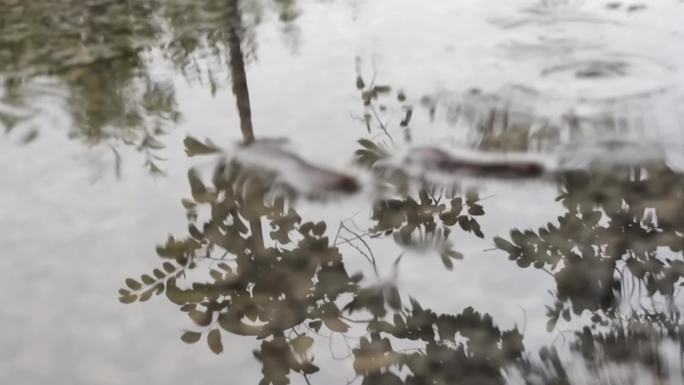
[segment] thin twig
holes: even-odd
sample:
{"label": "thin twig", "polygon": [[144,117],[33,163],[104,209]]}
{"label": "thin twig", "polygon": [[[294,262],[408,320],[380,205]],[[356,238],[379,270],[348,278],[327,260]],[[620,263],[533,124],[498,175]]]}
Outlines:
{"label": "thin twig", "polygon": [[354,218],[356,215],[355,213],[355,215],[351,217],[344,221],[346,222],[350,222],[357,231],[361,232],[365,231],[359,227],[354,219]]}
{"label": "thin twig", "polygon": [[[367,233],[361,234],[356,237],[349,240],[344,241],[332,244],[334,245],[332,246],[336,246],[348,243],[354,240],[359,239],[362,237],[364,237],[372,235],[372,233],[368,232]],[[336,238],[337,240],[337,237]]]}
{"label": "thin twig", "polygon": [[346,243],[349,243],[351,247],[352,247],[357,250],[360,254],[364,256],[369,263],[373,266],[376,276],[380,277],[379,276],[373,260],[371,257],[357,246],[352,243],[352,240],[340,236],[340,238],[346,241]]}
{"label": "thin twig", "polygon": [[342,229],[342,221],[340,221],[340,225],[339,226],[335,237],[333,241],[333,246],[338,246],[337,241],[340,235],[340,233]]}
{"label": "thin twig", "polygon": [[[366,248],[368,250],[369,256],[367,256],[373,268],[375,274],[379,279],[379,274],[377,268],[376,259],[371,249],[366,241],[361,237],[342,223],[341,226],[347,231],[354,235]],[[361,250],[356,247],[356,246],[352,244],[353,248],[354,247],[361,252]],[[362,254],[366,255],[365,253]]]}
{"label": "thin twig", "polygon": [[393,145],[394,141],[392,137],[388,132],[386,124],[383,124],[383,123],[377,112],[377,111],[374,106],[371,105],[369,109],[373,114],[373,115],[376,120],[376,122],[381,129],[390,140]]}

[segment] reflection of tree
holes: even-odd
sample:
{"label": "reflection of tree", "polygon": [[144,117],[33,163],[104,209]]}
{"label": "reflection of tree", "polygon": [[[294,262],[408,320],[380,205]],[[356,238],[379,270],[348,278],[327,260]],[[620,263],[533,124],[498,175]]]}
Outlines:
{"label": "reflection of tree", "polygon": [[[589,365],[591,371],[598,372],[604,367],[610,364],[621,364],[627,367],[639,365],[643,365],[658,378],[664,379],[667,374],[668,368],[661,350],[664,344],[661,342],[670,340],[682,344],[684,336],[678,315],[674,317],[669,317],[661,312],[638,314],[634,313],[622,319],[613,319],[606,321],[609,325],[607,331],[592,331],[590,327],[586,327],[575,333],[576,339],[571,345],[571,349],[581,355]],[[684,358],[680,350],[680,361]]]}
{"label": "reflection of tree", "polygon": [[[128,289],[121,292],[122,303],[149,299],[153,292],[160,293],[165,290],[168,298],[180,306],[203,331],[187,331],[181,338],[187,343],[197,342],[205,333],[211,350],[218,354],[223,350],[220,329],[236,334],[256,336],[265,340],[255,355],[263,364],[264,383],[288,383],[287,375],[292,371],[307,375],[317,371],[307,353],[313,341],[309,335],[297,332],[297,325],[318,330],[324,325],[332,331],[345,332],[348,328],[335,301],[342,294],[353,290],[361,276],[349,277],[341,260],[341,255],[324,234],[326,227],[324,222],[302,222],[301,218],[284,197],[277,197],[271,202],[267,197],[269,181],[244,171],[237,161],[220,164],[214,172],[213,186],[207,187],[192,169],[189,176],[193,199],[183,200],[191,223],[189,229],[191,236],[181,241],[169,238],[165,246],[157,248],[161,257],[174,259],[176,264],[165,263],[166,272],[155,270],[155,277],[141,276],[144,286],[135,280],[127,280]],[[239,37],[239,23],[234,23],[229,37],[233,88],[237,102],[244,142],[247,146],[254,141],[246,77]],[[185,289],[176,285],[176,280],[185,276],[185,271],[194,269],[206,261],[216,265],[209,273],[212,283],[194,282]],[[196,226],[198,205],[209,205],[211,218],[200,227]],[[189,139],[188,154],[211,152],[210,148]],[[262,217],[271,223],[270,239],[276,244],[268,246],[262,233]],[[236,19],[241,20],[236,1],[231,4]]]}
{"label": "reflection of tree", "polygon": [[[164,146],[158,139],[177,118],[174,91],[170,83],[154,78],[141,54],[150,48],[160,32],[159,26],[154,23],[154,8],[150,2],[135,2],[91,1],[75,3],[68,0],[50,2],[11,2],[3,6],[0,22],[4,27],[0,41],[1,51],[0,74],[4,79],[5,95],[0,101],[26,111],[17,119],[0,114],[0,122],[8,131],[18,126],[38,135],[43,117],[51,113],[46,104],[60,105],[68,112],[75,128],[69,135],[91,145],[106,142],[113,146],[118,142],[135,145],[146,154],[147,164],[152,172],[159,172],[156,162],[160,159],[154,152]],[[51,76],[51,82],[45,82],[45,75]]]}
{"label": "reflection of tree", "polygon": [[264,8],[272,8],[272,12],[277,14],[283,27],[282,31],[285,38],[296,44],[296,20],[299,14],[296,9],[297,0],[266,0],[244,1],[207,0],[200,2],[192,2],[177,0],[172,0],[164,3],[160,11],[169,34],[163,38],[164,44],[163,53],[188,80],[210,86],[213,93],[218,88],[224,86],[227,72],[224,64],[231,60],[229,51],[232,44],[229,39],[239,37],[241,41],[241,49],[244,53],[242,60],[249,62],[256,59],[257,53],[256,27],[265,17]]}
{"label": "reflection of tree", "polygon": [[[112,146],[118,159],[117,144],[133,145],[146,154],[147,164],[152,172],[161,172],[157,164],[161,157],[154,153],[164,146],[158,138],[175,124],[180,117],[176,105],[174,88],[169,79],[159,79],[151,74],[155,63],[152,59],[158,51],[190,80],[200,77],[206,67],[212,89],[218,88],[217,79],[227,74],[226,62],[255,55],[254,27],[259,22],[264,4],[271,4],[285,25],[291,26],[297,15],[295,1],[246,2],[213,0],[198,2],[179,0],[163,1],[86,1],[59,0],[50,2],[5,2],[0,17],[3,32],[0,41],[0,124],[6,131],[15,130],[28,142],[38,136],[46,116],[54,113],[50,106],[61,106],[75,126],[70,135],[90,145],[104,143]],[[242,23],[241,9],[246,9],[250,14],[248,23]],[[240,78],[240,74],[233,71],[236,66],[231,65],[230,75]],[[236,47],[236,39],[241,47],[237,55],[231,51]]]}
{"label": "reflection of tree", "polygon": [[[473,89],[453,101],[446,101],[446,120],[450,125],[465,124],[470,128],[472,138],[479,149],[486,151],[540,151],[558,145],[562,128],[542,115],[526,104],[538,97],[537,93],[521,88],[513,87],[509,89],[505,89],[495,94],[487,94],[477,89]],[[435,108],[437,101],[427,97],[428,105]]]}
{"label": "reflection of tree", "polygon": [[[440,254],[443,264],[449,269],[453,268],[452,259],[461,259],[462,255],[453,249],[449,238],[453,228],[456,224],[464,231],[472,233],[481,238],[484,236],[475,217],[484,214],[484,209],[478,202],[480,197],[471,192],[461,196],[449,188],[419,183],[417,197],[412,197],[409,177],[396,170],[388,173],[383,169],[380,172],[393,190],[400,192],[398,197],[380,199],[374,203],[371,219],[376,223],[369,231],[372,236],[393,235],[396,242],[404,247],[435,250]],[[355,152],[357,164],[373,169],[377,162],[387,156],[387,152],[374,142],[364,139],[359,141],[361,148]]]}
{"label": "reflection of tree", "polygon": [[[262,364],[263,384],[286,384],[291,371],[307,376],[319,370],[312,362],[311,348],[320,332],[347,333],[351,323],[366,324],[367,333],[352,351],[354,370],[365,384],[430,383],[498,384],[503,382],[501,369],[515,361],[522,352],[522,337],[516,330],[500,331],[489,316],[468,308],[458,315],[437,314],[412,300],[406,305],[395,284],[389,283],[361,287],[362,274],[348,274],[342,250],[327,237],[325,222],[304,221],[288,199],[271,190],[273,183],[268,174],[255,173],[236,160],[219,163],[208,186],[193,169],[188,174],[193,199],[183,199],[189,221],[189,236],[181,238],[171,237],[156,250],[164,262],[161,268],[135,279],[126,280],[127,288],[120,290],[120,300],[125,303],[148,300],[155,294],[165,293],[197,326],[197,330],[187,331],[180,338],[187,343],[195,343],[204,337],[213,353],[223,351],[222,332],[255,337],[264,340],[254,355]],[[433,216],[440,213],[442,222],[475,222],[469,215],[482,215],[482,209],[471,195],[457,208],[455,199],[448,207],[426,197],[423,191],[424,204],[435,206],[436,210],[426,217],[418,203],[408,196],[398,211],[377,211],[379,222],[372,232],[389,234],[398,229],[409,235],[421,227],[428,235],[437,228]],[[255,146],[250,114],[244,63],[240,58],[240,40],[231,40],[230,52],[233,87],[237,102],[245,146]],[[213,152],[213,147],[188,138],[186,151],[191,155]],[[408,343],[415,345],[410,351],[393,348],[392,344]],[[371,315],[371,320],[352,319],[356,313]],[[267,237],[262,231],[262,220],[272,229]],[[450,250],[447,257],[461,256]],[[404,369],[410,372],[405,376],[398,375]],[[460,213],[465,206],[470,214]],[[207,219],[199,220],[203,212]]]}
{"label": "reflection of tree", "polygon": [[253,142],[254,138],[251,115],[251,107],[245,69],[244,55],[242,49],[240,39],[242,31],[242,17],[239,8],[239,4],[237,0],[233,0],[229,2],[229,8],[232,14],[228,39],[229,45],[231,76],[233,86],[232,89],[235,96],[240,119],[241,131],[246,145]]}
{"label": "reflection of tree", "polygon": [[423,96],[420,104],[428,110],[433,120],[437,111],[441,111],[448,125],[466,127],[471,145],[483,151],[504,152],[557,152],[560,146],[577,142],[587,145],[596,144],[596,138],[611,135],[621,136],[626,128],[628,133],[640,125],[627,123],[628,118],[615,116],[605,104],[592,112],[585,111],[580,107],[576,110],[567,106],[563,113],[559,113],[560,106],[554,105],[556,101],[533,89],[518,85],[511,85],[492,92],[474,88],[458,95],[446,92]]}
{"label": "reflection of tree", "polygon": [[[481,314],[468,307],[458,315],[443,314],[438,315],[428,309],[422,309],[418,303],[412,300],[411,306],[394,315],[392,323],[382,320],[375,319],[368,324],[370,338],[361,338],[359,347],[354,350],[355,361],[354,366],[357,373],[364,375],[364,384],[488,384],[503,384],[502,370],[518,360],[523,350],[522,337],[517,330],[502,331],[494,325],[490,316]],[[382,333],[403,340],[419,341],[419,348],[413,353],[399,353],[393,350],[389,339],[381,337]],[[408,375],[403,379],[388,370],[393,367],[399,369],[408,369]]]}
{"label": "reflection of tree", "polygon": [[[366,329],[371,333],[370,338],[361,339],[359,348],[354,350],[356,372],[365,376],[363,384],[498,384],[504,382],[502,370],[518,361],[523,351],[522,336],[517,329],[502,331],[493,325],[492,318],[468,308],[458,315],[444,314],[438,315],[428,309],[424,309],[412,298],[410,307],[402,308],[397,287],[361,289],[358,294],[346,308],[353,311],[364,309],[375,316]],[[388,170],[378,167],[378,162],[389,156],[389,150],[370,140],[362,139],[355,160],[360,165],[377,171],[392,193],[399,193],[398,197],[380,199],[374,203],[371,219],[375,224],[369,231],[371,236],[393,235],[395,241],[404,247],[435,250],[440,254],[443,264],[449,269],[453,268],[453,259],[461,259],[463,255],[453,249],[449,237],[455,224],[479,237],[485,237],[475,217],[485,214],[477,195],[471,192],[462,197],[451,189],[410,180],[399,170]],[[381,115],[389,109],[385,104],[375,105],[382,95],[390,92],[390,87],[371,84],[367,87],[359,73],[356,86],[361,90],[365,109],[363,120],[370,134],[372,127],[376,127],[391,139],[386,122]],[[389,339],[380,337],[382,332],[401,340],[421,341],[423,345],[414,353],[407,354],[394,351]],[[400,108],[403,117],[400,123],[406,140],[410,141],[409,123],[412,115],[412,107],[405,105]],[[404,379],[386,370],[393,367],[408,370],[408,374]],[[386,319],[385,303],[396,311],[390,322]],[[403,105],[407,97],[399,90],[397,100]],[[418,185],[417,197],[413,197],[411,185]]]}
{"label": "reflection of tree", "polygon": [[242,39],[242,49],[246,51],[246,57],[254,57],[256,53],[256,42],[253,29],[254,25],[249,25],[244,29],[242,18],[237,18],[243,8],[249,6],[254,15],[254,19],[261,19],[260,2],[241,2],[213,0],[199,2],[175,1],[168,1],[160,11],[168,25],[169,34],[165,38],[163,53],[190,82],[208,82],[214,92],[217,87],[224,85],[221,80],[226,74],[225,64],[230,61],[229,44],[229,38],[237,38]]}
{"label": "reflection of tree", "polygon": [[512,243],[497,237],[494,242],[522,267],[532,266],[549,270],[556,280],[558,302],[549,314],[553,325],[561,313],[568,319],[570,309],[577,315],[585,310],[594,311],[614,309],[617,304],[617,295],[626,291],[629,283],[633,287],[643,286],[650,297],[657,294],[673,297],[676,282],[684,275],[684,261],[665,256],[662,249],[667,248],[678,254],[683,248],[681,202],[684,184],[680,176],[663,167],[648,169],[633,168],[603,172],[576,172],[565,175],[562,180],[563,192],[560,199],[567,211],[555,224],[550,223],[536,232],[513,230],[511,234]]}
{"label": "reflection of tree", "polygon": [[[193,198],[183,200],[190,219],[189,237],[178,239],[171,237],[158,250],[159,257],[169,260],[151,274],[125,281],[128,287],[120,292],[122,302],[144,301],[162,292],[197,324],[198,330],[185,332],[182,337],[185,342],[194,343],[204,336],[213,352],[222,352],[221,331],[263,339],[260,349],[253,354],[263,365],[264,383],[285,384],[290,371],[307,375],[319,370],[313,365],[309,351],[317,334],[326,329],[332,332],[345,333],[350,330],[349,322],[366,322],[368,334],[353,351],[355,372],[364,378],[364,383],[433,383],[502,384],[500,369],[516,360],[522,349],[521,336],[516,330],[502,331],[495,327],[491,318],[468,308],[459,315],[440,315],[422,307],[414,300],[404,304],[397,288],[390,284],[360,287],[361,275],[348,273],[341,250],[325,235],[326,222],[304,221],[285,198],[277,197],[269,202],[267,182],[246,172],[235,162],[218,169],[212,185],[206,186],[193,171],[189,175]],[[412,354],[393,349],[391,341],[413,341],[417,346]],[[265,219],[271,228],[268,241],[249,225]],[[201,208],[209,208],[208,219],[200,226],[197,218]],[[351,318],[356,313],[371,314],[372,320],[364,321]],[[411,373],[402,381],[397,373],[406,368]]]}
{"label": "reflection of tree", "polygon": [[[516,366],[527,384],[606,384],[679,383],[684,377],[684,358],[681,347],[684,343],[684,335],[678,315],[671,316],[659,311],[654,311],[641,314],[633,313],[626,316],[618,316],[614,313],[605,318],[599,317],[593,320],[591,325],[573,333],[569,346],[572,356],[562,358],[554,347],[540,348],[538,360],[526,359]],[[586,372],[578,375],[578,368],[584,368]],[[579,367],[577,363],[584,364]]]}
{"label": "reflection of tree", "polygon": [[[292,371],[307,376],[317,371],[309,351],[322,329],[343,334],[350,330],[349,322],[364,323],[368,333],[353,350],[354,369],[365,383],[382,384],[405,383],[503,384],[502,368],[515,362],[522,352],[522,337],[516,330],[502,331],[494,325],[492,319],[469,308],[457,315],[437,314],[411,299],[410,304],[404,304],[397,287],[390,283],[361,287],[362,275],[348,273],[341,250],[325,236],[326,222],[303,221],[288,200],[271,192],[272,182],[233,161],[219,165],[215,171],[212,185],[207,186],[193,170],[188,174],[193,198],[182,200],[190,220],[189,237],[181,239],[171,237],[157,250],[160,257],[169,260],[151,274],[125,281],[128,287],[120,291],[122,302],[144,301],[162,292],[196,323],[199,330],[183,333],[182,340],[192,344],[205,336],[212,351],[219,353],[223,350],[221,331],[263,339],[261,348],[253,353],[263,366],[263,384],[282,384],[290,382],[287,377]],[[434,228],[427,217],[393,213],[384,216],[403,215],[402,226]],[[210,152],[211,148],[189,139],[193,147],[187,149],[189,154]],[[393,349],[392,344],[408,343],[416,344],[411,353]],[[261,219],[270,225],[269,241],[261,233]],[[208,219],[200,227],[197,217],[208,208]],[[371,320],[352,319],[355,313],[371,314]],[[411,373],[403,379],[397,374],[405,368]],[[382,232],[392,233],[396,228],[391,225]],[[203,275],[207,269],[207,278],[194,278]]]}
{"label": "reflection of tree", "polygon": [[[120,291],[121,302],[145,301],[162,292],[197,325],[180,337],[185,343],[195,343],[204,338],[212,352],[222,353],[224,332],[262,340],[254,355],[262,364],[263,384],[287,384],[292,372],[307,377],[320,369],[313,362],[312,350],[324,332],[341,333],[347,341],[353,325],[363,326],[366,332],[351,349],[352,367],[364,384],[505,384],[508,372],[519,371],[527,384],[570,384],[571,372],[553,347],[542,348],[536,361],[524,356],[523,337],[517,329],[501,330],[490,316],[468,307],[457,314],[439,314],[406,297],[393,282],[365,284],[360,273],[350,275],[342,243],[327,238],[325,221],[304,221],[291,200],[273,191],[273,179],[267,174],[256,173],[236,159],[218,164],[210,184],[192,170],[187,174],[193,198],[183,200],[189,221],[188,236],[170,238],[156,250],[164,261],[161,268],[126,282],[127,287]],[[678,315],[655,310],[623,316],[617,311],[617,292],[624,291],[625,273],[629,272],[652,293],[670,296],[679,275],[679,263],[656,255],[658,245],[680,250],[679,210],[673,210],[682,192],[678,177],[665,169],[652,169],[645,175],[633,168],[626,173],[575,173],[564,175],[562,201],[568,211],[558,226],[550,225],[536,233],[512,231],[512,242],[495,237],[496,246],[508,252],[521,267],[544,268],[557,279],[558,304],[550,310],[551,321],[590,309],[592,325],[576,333],[570,347],[596,373],[613,364],[644,364],[660,377],[665,373],[659,350],[664,337],[681,342]],[[409,181],[397,171],[384,181],[390,192],[373,204],[370,233],[355,237],[392,235],[401,247],[437,247],[447,268],[453,266],[452,259],[461,257],[448,240],[454,226],[484,238],[475,217],[485,214],[475,193],[459,195],[447,189]],[[231,68],[231,81],[237,104],[245,148],[258,143],[254,136],[239,23],[233,23],[227,39]],[[372,84],[366,88],[360,76],[357,80],[366,108],[364,123],[389,135],[386,121],[379,119],[388,108],[373,104],[392,89]],[[372,168],[392,151],[373,141],[364,139],[355,157],[358,164]],[[187,154],[197,155],[214,151],[213,147],[188,138]],[[406,125],[411,117],[410,107],[401,107]],[[242,19],[236,6],[234,17]],[[403,93],[396,98],[403,104]],[[615,271],[624,276],[616,280]]]}
{"label": "reflection of tree", "polygon": [[[456,224],[464,231],[472,233],[481,238],[485,237],[475,217],[485,214],[483,207],[478,204],[479,198],[476,193],[458,194],[457,189],[413,180],[398,167],[384,167],[381,162],[391,156],[392,149],[368,139],[360,139],[359,143],[360,147],[355,153],[355,160],[357,164],[374,172],[389,191],[386,195],[397,194],[397,197],[379,199],[374,203],[371,218],[376,224],[369,230],[371,236],[392,235],[397,243],[408,248],[430,249],[435,250],[440,254],[443,263],[449,270],[453,268],[453,259],[461,259],[463,254],[454,250],[449,238],[453,228]],[[407,98],[403,91],[397,91],[396,98],[399,108],[390,107],[386,97],[393,91],[388,85],[375,85],[375,74],[369,85],[365,82],[360,69],[360,59],[357,59],[357,70],[356,87],[361,93],[364,109],[363,122],[370,134],[372,130],[378,129],[393,142],[388,124],[392,111],[399,111],[402,116],[399,126],[404,132],[405,141],[410,142],[409,124],[413,113],[413,107],[406,102]],[[417,194],[411,194],[417,187]]]}
{"label": "reflection of tree", "polygon": [[0,72],[4,74],[17,75],[21,77],[59,73],[78,66],[86,66],[92,63],[133,56],[153,42],[159,30],[151,21],[154,15],[154,3],[147,1],[87,1],[57,0],[50,2],[38,2],[4,1],[0,22],[3,27],[3,33],[0,37]]}
{"label": "reflection of tree", "polygon": [[392,91],[391,87],[387,85],[376,84],[376,73],[374,73],[370,81],[364,80],[361,67],[362,63],[361,59],[356,57],[356,87],[360,94],[364,108],[363,116],[357,119],[363,122],[369,135],[375,129],[380,130],[393,144],[394,140],[388,130],[388,125],[397,109],[401,114],[401,120],[398,125],[403,131],[406,142],[411,142],[410,120],[413,114],[413,106],[408,102],[405,93],[401,90],[396,91],[396,99],[399,104],[399,107],[391,108],[387,96],[391,95]]}
{"label": "reflection of tree", "polygon": [[[607,368],[643,368],[657,381],[662,381],[668,373],[665,350],[669,341],[684,346],[678,310],[672,306],[675,285],[684,274],[684,263],[676,256],[683,248],[681,206],[684,185],[681,176],[662,166],[646,168],[635,167],[602,171],[561,173],[560,180],[563,191],[560,199],[568,211],[554,224],[549,224],[537,232],[513,230],[509,241],[496,237],[494,243],[522,268],[533,266],[553,275],[557,283],[555,305],[548,308],[548,328],[553,330],[560,316],[569,321],[573,315],[587,310],[592,314],[590,325],[575,333],[570,342],[570,350],[576,357],[560,356],[553,346],[541,348],[537,359],[525,358],[514,365],[527,384],[569,384],[577,381],[568,363],[579,357],[598,383],[611,383],[611,378],[622,378],[619,373],[606,374]],[[453,119],[466,117],[477,123],[473,129],[479,133],[478,148],[482,150],[540,150],[559,141],[552,135],[556,129],[548,125],[530,126],[531,116],[502,105],[480,111],[469,110],[467,102],[448,112]],[[372,216],[377,222],[376,230],[399,234],[415,232],[414,223],[429,232],[440,226],[437,218],[447,225],[468,220],[457,215],[444,216],[449,207],[436,199],[429,188],[421,188],[416,199],[381,201]],[[382,93],[366,86],[360,75],[357,80],[366,108],[365,121],[369,131],[376,128],[387,135],[389,128],[380,117],[393,109],[384,104],[380,94],[389,93],[390,87],[383,86]],[[651,299],[656,295],[664,296],[672,307],[652,306],[650,310],[639,305],[624,316],[618,307],[620,299],[631,295],[642,287]],[[359,164],[372,168],[393,151],[389,147],[363,139],[355,156]],[[407,191],[401,167],[380,174],[396,183],[398,191]],[[453,212],[478,200],[456,198],[450,202]],[[436,106],[428,100],[422,103],[431,106],[430,115]],[[407,120],[412,116],[412,109],[405,108]],[[479,227],[461,227],[479,233]],[[664,248],[668,248],[675,254],[665,255]],[[476,208],[468,214],[478,213],[482,208]],[[400,240],[412,238],[394,235]]]}

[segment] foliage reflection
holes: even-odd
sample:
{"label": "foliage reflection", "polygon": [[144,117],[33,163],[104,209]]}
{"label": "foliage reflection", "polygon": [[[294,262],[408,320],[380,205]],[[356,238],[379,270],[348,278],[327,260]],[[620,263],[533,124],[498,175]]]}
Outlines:
{"label": "foliage reflection", "polygon": [[[486,212],[476,192],[459,193],[459,187],[412,180],[398,171],[380,173],[382,189],[371,209],[369,229],[364,235],[347,228],[354,238],[340,238],[343,222],[333,240],[325,221],[306,220],[296,211],[296,195],[278,188],[273,174],[259,172],[236,157],[219,162],[209,183],[192,168],[188,175],[193,197],[182,200],[189,220],[189,236],[171,237],[156,251],[166,262],[158,269],[137,279],[128,279],[119,299],[123,302],[146,301],[153,295],[163,293],[198,326],[180,336],[187,344],[205,340],[213,353],[222,353],[224,332],[262,340],[254,355],[262,365],[262,384],[287,384],[294,373],[306,379],[320,369],[314,362],[313,352],[323,333],[341,333],[349,343],[351,365],[362,384],[497,384],[521,382],[527,384],[582,384],[576,372],[577,362],[594,378],[593,383],[634,383],[634,372],[655,383],[677,376],[669,343],[681,347],[684,339],[674,289],[684,272],[678,253],[682,251],[681,209],[683,178],[666,167],[624,167],[608,170],[588,170],[558,173],[559,200],[567,212],[536,232],[513,229],[509,240],[495,235],[492,242],[522,268],[533,267],[553,276],[556,282],[555,303],[548,307],[548,329],[553,332],[561,318],[580,326],[573,333],[561,332],[571,354],[559,352],[555,345],[545,346],[532,355],[523,345],[523,334],[515,327],[506,331],[498,327],[492,317],[469,306],[454,314],[437,313],[402,291],[393,280],[374,280],[352,270],[345,246],[357,240],[373,271],[377,259],[363,237],[390,237],[404,249],[419,248],[423,253],[438,252],[446,268],[453,269],[454,261],[463,257],[449,237],[457,228],[480,238],[486,237],[476,219]],[[246,149],[259,145],[252,128],[244,61],[234,60],[232,80]],[[389,136],[389,129],[373,103],[392,89],[383,86],[382,93],[373,93],[358,76],[357,83],[366,112],[363,125]],[[357,164],[375,172],[393,146],[362,138],[354,158]],[[215,152],[209,143],[186,139],[187,153],[192,156]],[[403,257],[392,257],[395,269]],[[241,53],[239,45],[230,50],[233,55]],[[405,114],[412,109],[404,105],[398,109]],[[357,339],[350,335],[364,331]],[[408,122],[401,129],[408,132]],[[630,301],[637,291],[637,301]]]}
{"label": "foliage reflection", "polygon": [[[192,168],[188,175],[193,198],[183,199],[189,221],[189,235],[181,238],[170,237],[156,252],[165,260],[162,267],[137,279],[128,279],[120,294],[121,302],[145,301],[162,292],[197,324],[198,330],[186,331],[180,339],[193,344],[204,337],[213,353],[223,352],[222,332],[251,336],[264,340],[254,354],[262,364],[263,384],[287,384],[291,373],[299,373],[306,378],[320,369],[312,363],[311,349],[322,330],[346,334],[353,324],[365,324],[366,332],[352,351],[353,367],[364,383],[382,384],[405,383],[436,383],[498,384],[503,382],[502,369],[519,358],[522,352],[522,337],[517,329],[501,331],[487,315],[468,307],[459,314],[438,314],[402,294],[392,281],[363,285],[362,273],[350,274],[337,240],[326,237],[327,224],[322,221],[305,221],[296,210],[292,198],[273,189],[274,181],[269,173],[256,173],[236,159],[228,159],[217,164],[211,183],[207,184]],[[369,230],[375,237],[397,233],[396,240],[411,245],[415,232],[426,238],[447,240],[451,226],[457,225],[484,237],[473,217],[485,213],[474,195],[448,198],[449,204],[443,204],[426,189],[420,189],[419,202],[410,196],[378,203],[373,212],[378,224]],[[233,87],[239,111],[244,142],[250,148],[256,145],[249,110],[249,101],[243,61],[232,57]],[[215,149],[194,139],[186,139],[186,151],[191,155],[210,153]],[[447,268],[453,266],[451,259],[462,257],[446,243],[440,243],[442,259]],[[407,342],[415,343],[412,354],[392,347]],[[240,55],[241,49],[238,40],[231,40],[230,55]],[[397,374],[405,368],[412,373],[403,379]],[[264,225],[271,230],[267,237],[263,232]],[[203,212],[207,220],[199,220]]]}

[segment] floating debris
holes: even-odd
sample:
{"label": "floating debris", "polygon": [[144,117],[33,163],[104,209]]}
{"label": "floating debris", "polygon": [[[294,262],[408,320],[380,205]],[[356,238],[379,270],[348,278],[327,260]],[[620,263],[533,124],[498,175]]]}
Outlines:
{"label": "floating debris", "polygon": [[[228,178],[227,173],[233,168],[225,167],[227,163],[237,162],[242,168],[243,172],[258,178],[275,187],[283,188],[289,192],[311,199],[323,199],[335,195],[348,195],[353,194],[360,190],[360,184],[354,176],[311,163],[288,149],[285,141],[274,139],[263,139],[255,141],[248,145],[238,145],[228,150],[222,150],[223,157],[220,163],[224,167],[217,169],[219,178]],[[190,144],[201,153],[211,153],[215,148],[212,143],[205,145],[193,138],[186,138],[186,145]]]}
{"label": "floating debris", "polygon": [[[436,146],[425,146],[415,147],[378,159],[373,163],[369,164],[378,178],[392,179],[399,174],[412,179],[439,185],[453,185],[468,180],[547,180],[552,181],[564,173],[578,171],[602,171],[625,167],[666,167],[677,173],[684,174],[684,155],[666,149],[661,145],[646,140],[638,141],[634,139],[605,138],[591,141],[578,141],[561,147],[553,153],[540,153],[520,152],[498,153],[458,148],[448,148]],[[365,160],[357,154],[357,163]]]}
{"label": "floating debris", "polygon": [[467,174],[473,176],[504,178],[517,178],[540,177],[546,172],[547,166],[540,160],[527,159],[505,155],[461,151],[457,152],[448,152],[436,147],[419,147],[409,151],[402,162],[410,166],[418,166],[423,168],[427,171],[434,171],[449,174]]}
{"label": "floating debris", "polygon": [[460,149],[456,150],[449,150],[433,146],[423,146],[409,149],[403,153],[379,161],[375,169],[383,171],[393,171],[402,170],[411,177],[440,180],[458,178],[472,178],[525,179],[543,177],[549,172],[555,170],[555,166],[547,159],[529,154],[497,154]]}

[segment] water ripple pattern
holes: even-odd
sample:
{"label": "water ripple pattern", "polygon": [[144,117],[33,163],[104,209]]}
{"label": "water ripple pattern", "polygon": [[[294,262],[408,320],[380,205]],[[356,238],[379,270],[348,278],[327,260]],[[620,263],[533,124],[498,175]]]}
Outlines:
{"label": "water ripple pattern", "polygon": [[[524,125],[545,138],[540,147],[551,152],[560,144],[579,141],[593,142],[596,138],[615,137],[655,141],[672,151],[680,150],[684,146],[681,105],[684,100],[684,56],[680,52],[684,42],[684,28],[678,20],[684,19],[684,5],[671,1],[653,1],[646,5],[608,2],[564,1],[544,1],[536,3],[518,1],[498,8],[478,7],[477,11],[489,25],[490,30],[480,24],[472,27],[488,33],[473,33],[482,49],[468,51],[476,69],[478,83],[466,90],[446,90],[426,98],[446,106],[448,122],[468,132],[471,138],[479,138],[485,130],[514,130]],[[493,146],[491,150],[509,150]]]}

